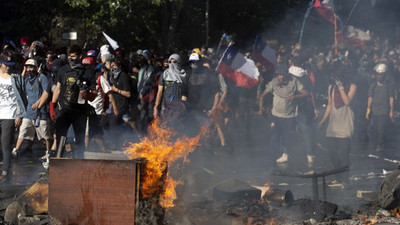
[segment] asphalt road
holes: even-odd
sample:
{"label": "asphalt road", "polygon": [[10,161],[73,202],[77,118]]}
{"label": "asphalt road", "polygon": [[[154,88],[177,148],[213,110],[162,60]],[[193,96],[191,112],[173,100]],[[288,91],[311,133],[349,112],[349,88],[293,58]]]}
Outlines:
{"label": "asphalt road", "polygon": [[[171,169],[171,175],[188,182],[188,176],[193,187],[191,191],[199,195],[203,194],[206,189],[211,187],[217,183],[227,179],[234,178],[255,186],[262,186],[266,183],[275,189],[290,190],[293,194],[295,199],[302,198],[312,198],[312,184],[311,179],[298,178],[277,176],[273,175],[273,171],[280,170],[292,173],[305,173],[311,170],[318,172],[333,169],[325,147],[315,147],[315,163],[311,166],[306,163],[306,156],[299,143],[298,153],[295,157],[289,158],[289,162],[284,164],[278,164],[274,162],[279,154],[266,148],[268,140],[267,122],[261,119],[251,122],[257,124],[248,133],[238,132],[230,137],[231,147],[229,151],[225,148],[215,147],[219,144],[214,135],[210,137],[211,144],[203,144],[194,152],[190,156],[191,162],[180,169]],[[389,128],[387,144],[385,150],[381,152],[376,152],[372,143],[364,140],[354,139],[350,155],[351,163],[349,168],[350,182],[343,186],[329,186],[327,190],[327,200],[337,204],[342,209],[350,208],[355,209],[365,204],[364,200],[357,197],[357,191],[363,191],[378,192],[380,183],[387,174],[396,169],[400,162],[399,144],[400,140],[400,125],[395,123]],[[18,160],[13,160],[10,177],[0,185],[0,215],[2,214],[10,202],[31,185],[43,174],[47,172],[43,167],[39,159],[45,152],[43,143],[36,142],[32,151],[24,151]],[[327,184],[334,180],[334,176],[326,176]],[[178,198],[185,198],[187,194],[178,192]],[[316,139],[315,144],[320,140]]]}

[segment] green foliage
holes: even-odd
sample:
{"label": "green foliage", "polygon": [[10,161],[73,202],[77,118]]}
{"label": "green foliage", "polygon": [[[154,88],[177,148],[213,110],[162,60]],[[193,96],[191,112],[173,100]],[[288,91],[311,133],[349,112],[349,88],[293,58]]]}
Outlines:
{"label": "green foliage", "polygon": [[[1,30],[0,35],[12,34],[18,37],[25,35],[29,35],[35,39],[43,38],[48,39],[49,31],[56,26],[61,26],[60,29],[73,30],[81,29],[85,26],[85,38],[96,47],[106,43],[101,31],[105,32],[118,42],[123,47],[129,49],[142,48],[169,51],[176,49],[190,49],[201,46],[208,39],[211,47],[216,47],[223,32],[227,32],[235,38],[236,43],[250,47],[256,35],[278,26],[280,22],[284,19],[291,8],[306,7],[308,0],[235,0],[231,1],[215,0],[209,0],[209,37],[206,37],[205,0],[5,0],[8,14],[12,14],[12,19],[0,21]],[[60,18],[56,21],[64,21],[68,18],[73,22],[52,24],[54,18]],[[5,14],[4,6],[0,11],[0,15]],[[304,10],[301,8],[299,15],[303,15]],[[295,26],[292,24],[285,24],[289,26]]]}

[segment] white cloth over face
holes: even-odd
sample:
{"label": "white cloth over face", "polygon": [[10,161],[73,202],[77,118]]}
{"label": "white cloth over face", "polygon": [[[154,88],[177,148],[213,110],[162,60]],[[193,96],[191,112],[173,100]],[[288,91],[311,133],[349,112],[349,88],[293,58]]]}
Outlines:
{"label": "white cloth over face", "polygon": [[[178,83],[183,83],[183,80],[186,76],[186,72],[181,67],[181,59],[179,55],[177,54],[172,54],[169,58],[168,60],[169,64],[169,68],[164,71],[164,80],[167,81],[172,81]],[[175,63],[171,63],[171,59],[175,59],[176,61]]]}

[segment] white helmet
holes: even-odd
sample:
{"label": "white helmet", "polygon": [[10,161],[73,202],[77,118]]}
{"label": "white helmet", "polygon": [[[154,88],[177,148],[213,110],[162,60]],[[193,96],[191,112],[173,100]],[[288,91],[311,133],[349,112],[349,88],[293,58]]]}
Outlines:
{"label": "white helmet", "polygon": [[383,63],[380,63],[376,65],[374,69],[378,74],[379,72],[379,74],[387,72],[387,65]]}

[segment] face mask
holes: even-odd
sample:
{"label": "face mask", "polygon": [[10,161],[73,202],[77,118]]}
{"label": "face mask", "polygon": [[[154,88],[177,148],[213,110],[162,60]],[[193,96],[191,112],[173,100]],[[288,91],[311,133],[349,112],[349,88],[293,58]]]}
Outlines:
{"label": "face mask", "polygon": [[78,68],[82,68],[81,60],[79,59],[69,59],[69,63],[72,69]]}
{"label": "face mask", "polygon": [[194,69],[198,68],[198,65],[195,63],[191,63],[190,65],[192,69]]}
{"label": "face mask", "polygon": [[28,71],[27,74],[28,77],[32,79],[33,78],[35,78],[38,74],[38,72],[36,71]]}
{"label": "face mask", "polygon": [[38,74],[38,72],[36,71],[28,71],[27,74],[26,73],[28,79],[31,84],[32,85],[33,85],[35,81]]}
{"label": "face mask", "polygon": [[169,68],[176,71],[181,71],[181,67],[180,63],[169,63]]}
{"label": "face mask", "polygon": [[111,71],[114,77],[115,80],[117,77],[118,77],[122,70],[120,69],[122,68],[111,68]]}

